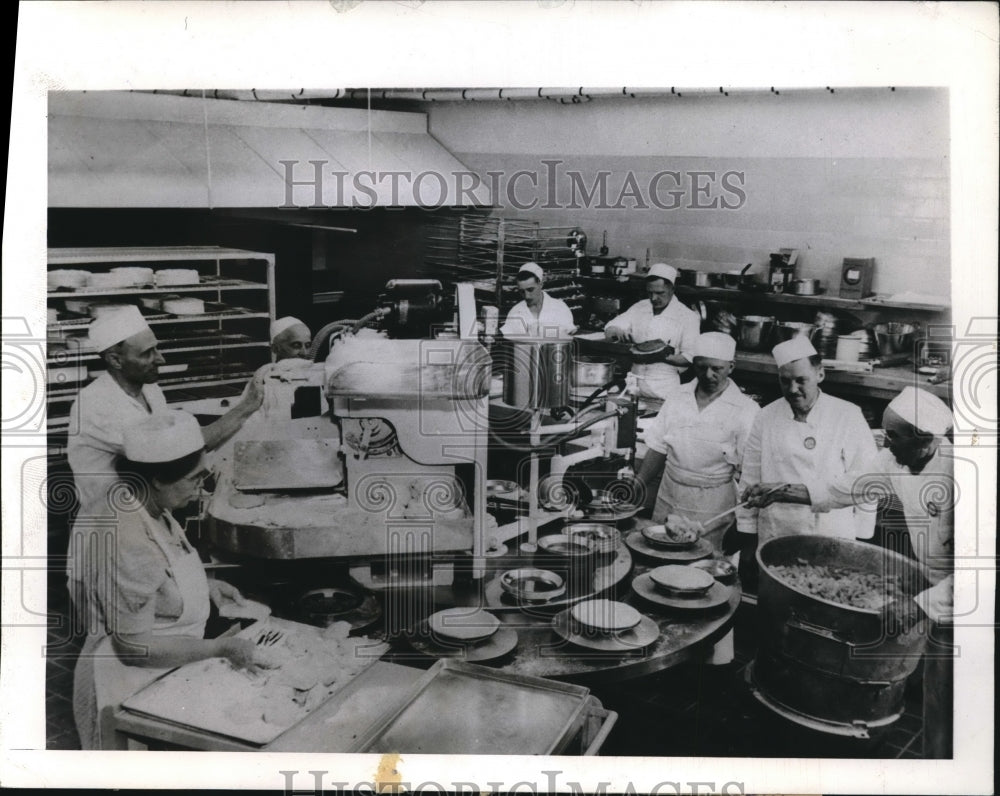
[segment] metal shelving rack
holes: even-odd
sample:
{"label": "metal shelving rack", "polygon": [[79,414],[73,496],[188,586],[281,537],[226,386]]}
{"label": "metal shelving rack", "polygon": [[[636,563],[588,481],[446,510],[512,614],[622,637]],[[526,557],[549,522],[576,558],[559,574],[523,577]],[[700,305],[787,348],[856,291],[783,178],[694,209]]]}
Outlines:
{"label": "metal shelving rack", "polygon": [[520,266],[529,261],[537,262],[546,272],[545,291],[565,301],[575,312],[583,308],[584,294],[577,281],[578,259],[569,246],[570,227],[546,227],[532,221],[469,214],[438,223],[427,235],[426,274],[449,282],[476,282],[480,299],[500,307],[501,317],[521,299],[515,278]]}
{"label": "metal shelving rack", "polygon": [[[237,393],[257,367],[269,361],[269,324],[275,318],[274,254],[213,246],[185,247],[102,247],[58,248],[48,249],[48,269],[68,268],[98,272],[125,265],[140,265],[156,269],[181,266],[199,270],[198,284],[162,286],[139,286],[102,290],[88,288],[48,291],[47,307],[57,312],[57,320],[48,324],[47,387],[48,430],[56,441],[70,426],[69,408],[81,388],[91,381],[100,369],[89,366],[102,364],[98,353],[87,347],[83,339],[92,318],[65,310],[64,300],[95,299],[137,304],[141,298],[170,295],[200,297],[206,302],[206,313],[194,315],[175,315],[145,307],[142,311],[160,341],[160,349],[167,361],[158,382],[170,402]],[[53,377],[54,368],[87,368],[88,376],[78,381],[59,381]]]}

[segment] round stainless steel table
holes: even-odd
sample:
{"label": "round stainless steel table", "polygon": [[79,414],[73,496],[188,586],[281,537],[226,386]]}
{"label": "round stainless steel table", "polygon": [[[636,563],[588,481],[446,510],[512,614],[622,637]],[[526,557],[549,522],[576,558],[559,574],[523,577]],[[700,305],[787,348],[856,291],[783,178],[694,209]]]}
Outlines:
{"label": "round stainless steel table", "polygon": [[[553,617],[566,608],[565,602],[553,609],[542,606],[518,610],[507,609],[495,612],[504,627],[516,630],[518,637],[517,647],[511,654],[493,664],[499,671],[546,677],[583,684],[610,682],[653,674],[685,662],[700,660],[731,628],[742,596],[738,580],[730,588],[728,600],[717,608],[705,610],[676,609],[650,603],[635,593],[630,586],[634,578],[666,562],[634,556],[630,570],[603,591],[589,596],[617,599],[633,606],[656,623],[659,633],[657,640],[644,649],[622,654],[610,654],[581,647],[566,641],[553,629]],[[451,605],[477,605],[476,593],[464,594],[457,589],[435,590],[433,611]],[[398,662],[430,664],[433,660],[417,655],[406,641],[399,638],[386,658]],[[649,521],[634,520],[623,524],[623,534]],[[502,558],[494,561],[490,566],[502,572],[505,562]],[[492,607],[484,601],[479,604],[488,610]]]}

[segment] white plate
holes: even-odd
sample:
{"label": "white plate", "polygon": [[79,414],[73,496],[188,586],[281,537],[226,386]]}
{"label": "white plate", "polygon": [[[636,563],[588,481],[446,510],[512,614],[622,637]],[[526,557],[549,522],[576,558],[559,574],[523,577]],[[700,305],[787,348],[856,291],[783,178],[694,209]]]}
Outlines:
{"label": "white plate", "polygon": [[634,608],[626,604],[605,599],[599,599],[579,603],[571,609],[571,616],[586,629],[609,633],[619,633],[637,626],[641,620],[641,614]]}
{"label": "white plate", "polygon": [[698,595],[706,593],[716,581],[711,574],[703,570],[681,565],[665,565],[649,571],[650,577],[655,584],[662,587],[672,593]]}
{"label": "white plate", "polygon": [[498,630],[500,623],[496,617],[486,611],[471,607],[456,607],[437,612],[428,618],[428,626],[433,633],[440,637],[460,641],[470,641],[487,638],[492,635]]}

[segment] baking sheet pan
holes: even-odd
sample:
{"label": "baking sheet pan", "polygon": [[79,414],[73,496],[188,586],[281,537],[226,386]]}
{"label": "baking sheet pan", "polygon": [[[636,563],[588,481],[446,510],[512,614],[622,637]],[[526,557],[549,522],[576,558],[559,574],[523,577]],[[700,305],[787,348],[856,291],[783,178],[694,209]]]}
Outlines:
{"label": "baking sheet pan", "polygon": [[[262,683],[220,658],[212,658],[184,665],[166,673],[124,700],[121,707],[132,713],[145,716],[174,725],[235,739],[253,745],[262,746],[270,742],[312,713],[350,683],[360,674],[347,674],[329,686],[318,684],[319,693],[315,704],[291,715],[275,713],[275,717],[265,721],[264,716],[269,710],[267,698],[258,687]],[[257,622],[238,633],[237,637],[257,640],[262,634],[273,631],[310,638],[322,633],[317,628],[273,617]],[[248,710],[259,717],[248,719]]]}
{"label": "baking sheet pan", "polygon": [[234,464],[234,486],[242,491],[280,491],[337,487],[343,480],[343,467],[338,455],[339,440],[332,438],[300,439],[249,441],[238,442],[235,447]]}
{"label": "baking sheet pan", "polygon": [[572,739],[584,720],[590,689],[536,677],[498,672],[487,667],[445,659],[437,662],[416,684],[403,705],[382,718],[360,735],[353,751],[435,754],[554,754],[560,752]]}

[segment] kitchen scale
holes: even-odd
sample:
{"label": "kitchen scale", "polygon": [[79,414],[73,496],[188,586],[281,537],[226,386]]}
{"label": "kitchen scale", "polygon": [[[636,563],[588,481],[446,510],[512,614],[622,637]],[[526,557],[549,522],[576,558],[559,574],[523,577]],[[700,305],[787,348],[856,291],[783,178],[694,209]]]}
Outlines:
{"label": "kitchen scale", "polygon": [[840,291],[838,296],[849,299],[861,299],[873,295],[872,286],[875,264],[874,258],[844,258],[842,266]]}

